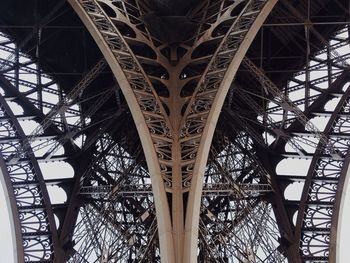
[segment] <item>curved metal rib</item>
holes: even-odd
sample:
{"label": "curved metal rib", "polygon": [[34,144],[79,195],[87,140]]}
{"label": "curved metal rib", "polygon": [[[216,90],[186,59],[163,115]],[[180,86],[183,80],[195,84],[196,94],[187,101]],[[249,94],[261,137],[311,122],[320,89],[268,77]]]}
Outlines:
{"label": "curved metal rib", "polygon": [[[348,157],[344,159],[335,159],[327,157],[322,157],[322,154],[327,153],[327,149],[321,142],[316,151],[307,176],[305,183],[301,201],[299,207],[295,238],[296,240],[300,240],[300,250],[302,261],[315,260],[319,262],[332,262],[336,258],[334,245],[337,233],[337,221],[339,210],[334,208],[339,207],[340,197],[338,191],[342,192],[345,177],[349,163],[349,138],[345,137],[328,137],[328,143],[339,152]],[[349,86],[339,102],[330,119],[324,133],[325,135],[349,132],[347,127],[350,120],[349,114],[350,91]]]}
{"label": "curved metal rib", "polygon": [[44,262],[51,262],[53,258],[54,253],[60,253],[60,249],[54,216],[45,183],[36,159],[31,151],[26,151],[17,162],[8,163],[8,159],[21,148],[24,147],[23,142],[27,139],[16,117],[13,113],[3,97],[0,95],[0,113],[3,118],[1,125],[1,137],[11,139],[0,144],[2,156],[3,156],[11,183],[12,189],[7,190],[14,192],[18,212],[17,217],[14,222],[19,220],[21,232],[21,236],[16,236],[23,244],[23,250],[24,262],[33,262],[37,261]]}

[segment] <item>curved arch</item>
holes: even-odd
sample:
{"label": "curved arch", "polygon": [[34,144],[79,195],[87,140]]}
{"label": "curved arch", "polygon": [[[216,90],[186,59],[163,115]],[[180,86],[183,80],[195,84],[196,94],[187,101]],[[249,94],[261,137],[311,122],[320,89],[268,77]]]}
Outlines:
{"label": "curved arch", "polygon": [[[4,176],[9,175],[4,180],[8,192],[13,192],[13,195],[8,195],[11,208],[12,221],[13,227],[20,227],[15,230],[16,236],[16,247],[19,254],[17,257],[18,262],[24,262],[32,260],[34,258],[40,258],[43,260],[53,259],[55,255],[59,255],[61,251],[59,244],[55,221],[49,197],[44,180],[37,162],[24,133],[18,121],[3,97],[0,94],[1,115],[6,116],[8,120],[4,127],[8,132],[10,137],[14,136],[20,139],[20,141],[15,141],[7,148],[11,149],[7,151],[2,148],[1,169]],[[32,211],[29,217],[27,208],[35,208],[39,212]],[[37,234],[37,240],[30,238],[25,239],[25,235],[32,236]],[[26,173],[18,174],[18,169],[23,169]],[[17,164],[23,157],[22,164]],[[16,208],[13,207],[14,201],[16,204]],[[18,242],[22,242],[21,246]],[[35,231],[33,235],[32,231]]]}
{"label": "curved arch", "polygon": [[0,152],[0,182],[1,182],[5,197],[5,201],[7,206],[7,210],[10,218],[10,225],[12,237],[13,253],[14,263],[24,263],[24,252],[22,240],[21,235],[21,226],[20,221],[18,215],[19,214],[18,210],[15,196],[13,191],[12,184],[10,180],[10,176],[7,170],[5,162]]}
{"label": "curved arch", "polygon": [[228,90],[241,63],[250,45],[261,26],[273,8],[277,1],[275,0],[270,0],[264,5],[259,14],[255,19],[243,40],[240,44],[221,82],[214,99],[202,134],[198,151],[198,157],[196,160],[193,171],[193,177],[191,184],[187,209],[185,228],[184,262],[197,262],[197,251],[198,233],[200,210],[200,206],[202,191],[204,171],[206,166],[207,160],[212,139],[218,118]]}
{"label": "curved arch", "polygon": [[[329,159],[322,158],[322,154],[327,154],[325,147],[321,142],[316,151],[307,175],[299,207],[295,233],[295,241],[299,246],[301,253],[301,257],[305,260],[311,258],[315,260],[325,260],[327,257],[330,262],[335,262],[336,258],[336,243],[337,237],[339,212],[341,197],[348,165],[349,165],[349,148],[344,148],[345,142],[349,139],[338,139],[333,140],[329,139],[329,142],[335,150],[343,155],[346,155],[345,159],[334,159],[332,155]],[[337,130],[340,131],[342,124],[340,114],[349,103],[350,97],[350,89],[348,89],[341,98],[328,123],[325,130],[326,135]],[[311,236],[310,232],[314,233]]]}
{"label": "curved arch", "polygon": [[341,228],[343,217],[343,213],[345,208],[344,206],[345,198],[347,194],[345,190],[349,188],[350,176],[350,172],[349,168],[350,162],[350,154],[349,151],[344,162],[343,168],[340,176],[338,186],[335,203],[334,208],[335,212],[332,218],[332,224],[331,233],[329,262],[333,262],[340,263],[339,253],[340,235]]}
{"label": "curved arch", "polygon": [[[75,11],[79,16],[95,40],[107,61],[121,88],[131,112],[143,147],[149,171],[151,175],[152,186],[157,214],[158,230],[159,239],[162,261],[167,262],[174,262],[174,256],[170,213],[165,190],[164,182],[157,154],[160,149],[155,149],[155,145],[162,145],[153,140],[147,123],[146,118],[151,122],[157,122],[169,127],[168,121],[164,120],[165,112],[161,104],[150,83],[144,78],[145,74],[139,64],[134,57],[128,46],[108,18],[104,17],[105,21],[101,22],[101,14],[98,4],[94,1],[84,1],[85,6],[77,1],[69,0],[70,3]],[[142,106],[147,110],[146,101],[143,100],[151,100],[156,106],[149,110],[150,114],[141,111]],[[127,55],[123,58],[121,54],[115,54],[110,46],[116,44]],[[103,27],[105,31],[107,26],[111,26],[111,32],[105,35],[100,32]],[[112,42],[107,42],[108,37],[113,38]],[[94,11],[98,18],[93,20]],[[125,64],[123,68],[120,62],[124,60]],[[130,70],[129,75],[122,70]],[[133,81],[133,87],[129,83]],[[139,91],[139,95],[134,93]],[[98,28],[100,22],[101,28]],[[139,107],[132,106],[139,105]]]}

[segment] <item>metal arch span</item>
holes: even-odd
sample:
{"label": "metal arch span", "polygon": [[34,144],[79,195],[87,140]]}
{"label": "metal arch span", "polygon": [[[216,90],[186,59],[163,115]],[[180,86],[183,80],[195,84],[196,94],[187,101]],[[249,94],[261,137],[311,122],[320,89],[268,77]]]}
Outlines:
{"label": "metal arch span", "polygon": [[[266,18],[273,8],[277,1],[267,1],[258,12],[251,7],[262,3],[251,3],[247,4],[247,13],[259,12],[260,13],[252,18],[249,30],[246,26],[247,21],[243,18],[241,24],[239,21],[231,27],[213,59],[213,64],[209,65],[209,69],[205,78],[211,79],[210,73],[211,69],[222,69],[223,78],[221,83],[215,83],[219,86],[213,100],[210,104],[211,105],[206,122],[203,128],[203,132],[198,149],[198,155],[195,162],[193,170],[193,175],[197,175],[191,181],[191,186],[189,196],[189,201],[187,207],[186,221],[185,250],[185,262],[193,262],[197,257],[195,248],[198,241],[199,216],[200,212],[200,201],[202,193],[203,183],[203,178],[208,157],[210,147],[216,124],[225,98],[240,64],[250,44]],[[246,30],[244,37],[239,44],[234,40],[229,37],[235,38],[236,29],[238,32]],[[195,96],[201,100],[201,92],[205,93],[207,89],[210,90],[210,84],[206,88],[203,84],[203,87],[199,86],[198,90]],[[226,62],[227,56],[230,57]]]}
{"label": "metal arch span", "polygon": [[[139,133],[151,175],[157,213],[159,237],[163,262],[196,262],[197,256],[198,229],[203,176],[211,141],[220,110],[227,92],[243,57],[263,22],[277,1],[236,1],[231,4],[222,1],[221,7],[217,12],[217,17],[209,28],[199,36],[199,44],[216,40],[218,44],[212,57],[208,61],[204,71],[198,75],[197,86],[185,104],[178,94],[174,96],[174,91],[178,88],[176,83],[162,81],[171,94],[169,99],[160,98],[152,83],[152,73],[147,72],[147,66],[141,65],[142,61],[148,59],[146,54],[135,54],[132,48],[133,41],[145,44],[155,52],[154,62],[165,65],[166,73],[160,79],[175,79],[185,65],[191,65],[198,43],[187,47],[187,54],[193,55],[189,62],[172,55],[167,59],[152,41],[153,37],[145,27],[142,17],[142,9],[135,12],[138,7],[128,3],[108,1],[72,1],[71,4],[92,34],[105,56],[127,100]],[[223,31],[214,34],[216,28],[229,21],[233,24]],[[166,191],[171,193],[172,201],[170,205],[166,197]],[[189,196],[185,204],[183,194],[189,190]],[[170,109],[170,113],[165,112],[164,104]],[[188,73],[182,73],[181,77],[186,78]],[[125,23],[128,29],[122,28]],[[133,13],[127,13],[134,9]]]}
{"label": "metal arch span", "polygon": [[[28,262],[33,261],[52,262],[55,254],[59,255],[61,251],[58,238],[56,225],[49,196],[40,169],[29,144],[25,144],[27,139],[16,117],[13,113],[3,97],[0,95],[1,115],[4,119],[2,123],[2,136],[11,140],[1,142],[2,151],[3,165],[2,169],[7,169],[7,172],[3,172],[5,176],[10,176],[5,180],[11,180],[6,185],[8,191],[13,191],[17,208],[12,211],[13,221],[16,227],[21,227],[15,230],[16,235],[15,238],[17,245],[18,255],[17,262]],[[23,152],[20,162],[11,160],[18,150]],[[10,198],[10,205],[14,205],[12,200]]]}
{"label": "metal arch span", "polygon": [[[309,169],[305,184],[298,214],[295,236],[296,240],[300,240],[300,245],[301,257],[303,261],[312,260],[316,260],[320,262],[336,262],[336,248],[335,244],[338,232],[338,222],[339,206],[341,197],[339,193],[343,191],[345,177],[349,166],[349,142],[347,138],[334,138],[329,138],[329,143],[345,157],[340,159],[334,158],[327,158],[321,157],[322,153],[327,153],[325,146],[319,145]],[[349,122],[349,118],[341,115],[349,111],[350,90],[348,86],[345,92],[334,111],[325,129],[324,134],[344,132],[347,128]],[[348,76],[350,72],[345,72]]]}
{"label": "metal arch span", "polygon": [[[305,11],[308,7],[312,18],[327,0],[306,2],[296,0],[290,5],[277,5],[248,52],[245,65],[240,68],[230,89],[212,139],[208,140],[208,159],[200,149],[211,135],[204,132],[215,106],[221,111],[221,105],[214,102],[222,87],[239,42],[244,39],[256,14],[249,9],[249,1],[204,1],[202,5],[190,12],[192,28],[191,34],[183,34],[181,45],[171,42],[171,37],[160,38],[154,22],[143,23],[143,19],[152,8],[143,1],[117,1],[97,0],[98,8],[89,7],[106,38],[121,49],[115,53],[122,62],[121,75],[129,74],[126,79],[135,86],[136,109],[140,109],[151,148],[144,154],[129,110],[109,69],[103,70],[102,60],[74,87],[52,88],[52,84],[40,83],[42,71],[38,64],[37,82],[32,83],[21,73],[32,74],[31,61],[23,65],[18,61],[4,61],[6,66],[0,79],[7,103],[16,109],[15,101],[25,111],[13,117],[20,121],[31,119],[43,123],[46,131],[24,136],[24,142],[51,141],[55,149],[42,155],[35,151],[36,161],[76,159],[73,179],[56,178],[39,182],[45,184],[58,184],[69,194],[68,201],[50,206],[60,222],[58,232],[60,245],[64,247],[62,255],[52,254],[57,262],[84,263],[127,262],[161,262],[158,225],[151,179],[153,175],[147,168],[145,157],[149,158],[149,152],[157,155],[154,164],[158,171],[159,185],[167,197],[163,200],[173,236],[168,237],[170,251],[177,255],[183,253],[183,233],[186,228],[184,216],[199,214],[198,235],[193,237],[192,257],[201,262],[287,262],[330,261],[334,256],[334,243],[328,236],[335,238],[338,208],[347,160],[348,122],[348,91],[344,85],[348,80],[348,70],[346,64],[349,54],[339,55],[337,50],[349,44],[343,29],[335,35],[322,31],[317,22],[305,28],[303,23],[293,23],[292,30],[280,30],[292,25],[280,20],[287,8],[299,20],[294,8]],[[308,174],[295,175],[279,169],[284,160],[313,160]],[[199,213],[187,208],[189,197],[193,193],[200,195]],[[294,182],[304,185],[304,196],[287,196]],[[23,163],[21,156],[28,153],[19,147],[9,158],[9,163]],[[51,92],[61,98],[56,106],[45,101],[43,95]],[[108,34],[110,27],[105,27],[103,15],[107,15],[117,31]],[[54,155],[57,144],[65,143],[66,152],[60,156]],[[197,173],[198,161],[201,157],[206,164],[203,176]],[[0,138],[2,144],[20,141],[18,137]],[[320,117],[327,118],[328,125],[325,131],[317,122]],[[12,50],[7,41],[0,42],[1,50]],[[193,191],[195,179],[204,187]],[[83,136],[81,144],[75,145],[78,134]],[[6,127],[7,117],[0,117],[1,124]],[[69,122],[70,113],[80,121]],[[76,86],[78,90],[72,98],[67,91],[74,91]],[[96,56],[83,69],[96,63]],[[37,238],[31,235],[27,239],[34,243]],[[116,34],[126,41],[116,42]],[[22,93],[24,83],[30,88]],[[304,53],[294,52],[294,46]],[[27,183],[22,187],[30,187],[34,183]],[[288,61],[288,68],[280,61]],[[297,57],[297,66],[291,63]],[[326,75],[316,76],[322,70]],[[45,118],[47,109],[53,109]],[[337,6],[346,1],[338,0]],[[304,36],[306,49],[302,47]],[[13,86],[4,85],[7,80]],[[274,44],[280,40],[284,45]]]}
{"label": "metal arch span", "polygon": [[[164,184],[161,174],[161,169],[157,159],[157,154],[155,150],[157,137],[162,141],[168,141],[171,137],[167,119],[165,112],[153,88],[138,61],[123,37],[119,31],[97,1],[69,1],[88,28],[94,37],[116,77],[119,84],[123,91],[132,113],[142,144],[145,148],[145,155],[147,159],[148,168],[152,177],[152,182],[156,208],[158,212],[158,230],[162,254],[166,257],[165,262],[173,262],[174,258],[173,249],[173,244],[169,208],[166,200],[166,196]],[[153,124],[156,128],[154,133],[151,132]]]}
{"label": "metal arch span", "polygon": [[17,207],[16,198],[13,192],[13,188],[11,184],[10,177],[5,163],[2,156],[0,161],[1,167],[1,183],[4,190],[5,197],[7,204],[7,208],[10,219],[10,225],[12,237],[14,260],[15,263],[23,263],[25,259],[24,254],[23,247],[23,243],[20,230],[21,229],[21,225],[20,221],[18,217],[19,212]]}

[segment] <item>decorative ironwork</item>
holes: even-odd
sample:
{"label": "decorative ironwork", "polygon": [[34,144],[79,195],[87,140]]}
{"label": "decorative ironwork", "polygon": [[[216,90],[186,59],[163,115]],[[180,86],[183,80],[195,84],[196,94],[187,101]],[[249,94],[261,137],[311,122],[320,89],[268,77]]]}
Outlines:
{"label": "decorative ironwork", "polygon": [[[182,159],[188,163],[184,170],[189,171],[193,169],[203,130],[207,123],[210,111],[215,98],[227,71],[237,52],[239,47],[253,23],[258,16],[260,11],[266,3],[265,1],[241,1],[245,5],[234,19],[234,21],[225,34],[221,36],[222,40],[207,66],[198,83],[198,85],[192,96],[184,116],[180,134],[180,141],[182,152]],[[187,182],[191,179],[191,172],[187,172],[183,177],[183,184],[188,186]],[[231,12],[235,9],[236,5],[233,5]],[[220,38],[220,35],[215,36]]]}
{"label": "decorative ironwork", "polygon": [[[2,120],[1,127],[1,137],[9,139],[13,138],[15,140],[1,143],[2,158],[6,161],[14,154],[19,151],[24,153],[21,155],[22,163],[12,164],[7,162],[6,166],[8,171],[12,185],[12,190],[14,194],[17,206],[22,236],[17,238],[21,238],[23,242],[23,249],[25,262],[33,262],[37,261],[44,262],[49,262],[53,259],[54,247],[54,242],[57,242],[57,233],[51,206],[47,191],[37,163],[32,151],[23,151],[25,136],[15,116],[11,111],[4,98],[0,96],[0,116],[6,118]],[[17,138],[21,138],[19,141]]]}
{"label": "decorative ironwork", "polygon": [[[0,33],[0,51],[7,55],[0,65],[0,148],[11,183],[8,187],[15,197],[25,262],[159,262],[163,259],[176,262],[326,262],[335,260],[335,252],[331,245],[336,234],[340,197],[349,160],[350,89],[345,85],[349,80],[348,51],[344,51],[349,41],[348,22],[318,22],[327,12],[328,1],[289,2],[281,0],[253,42],[262,21],[275,2],[267,0],[208,0],[193,4],[184,17],[189,29],[184,35],[176,25],[173,31],[177,38],[159,34],[167,24],[181,24],[172,16],[155,22],[150,18],[164,11],[162,5],[152,7],[145,0],[69,0],[90,31],[104,55],[104,59],[92,61],[85,60],[84,73],[78,73],[66,83],[78,83],[63,89],[58,83],[69,78],[56,76],[57,80],[43,72],[48,67],[41,53],[42,26],[63,4],[59,3],[21,44]],[[71,178],[43,179],[37,162],[65,160],[72,165],[75,175]],[[308,174],[295,175],[277,171],[282,159],[311,159]],[[48,183],[60,187],[67,195],[67,201],[52,205],[46,187]],[[303,184],[303,195],[289,197],[287,190],[295,181]],[[20,51],[34,37],[36,41],[35,54],[25,55]],[[19,123],[26,120],[36,121],[38,128],[25,133]],[[325,129],[318,123],[320,116],[326,119]],[[336,5],[344,14],[343,1],[338,0]],[[338,19],[339,13],[327,18]],[[107,60],[113,73],[106,67]],[[252,41],[252,47],[243,58]],[[196,172],[205,167],[205,172]]]}
{"label": "decorative ironwork", "polygon": [[[131,156],[120,143],[116,144],[110,136],[104,134],[97,143],[97,154],[85,171],[82,179],[80,193],[86,200],[85,204],[81,207],[72,240],[75,244],[73,254],[68,262],[105,262],[117,262],[121,260],[135,262],[159,262],[159,246],[157,242],[157,226],[149,176],[148,171],[135,161],[137,156]],[[113,182],[113,185],[108,185],[108,182]]]}
{"label": "decorative ironwork", "polygon": [[[301,236],[300,249],[303,260],[316,260],[320,262],[328,262],[329,258],[329,247],[331,236],[331,231],[333,212],[333,208],[335,204],[337,190],[342,187],[339,183],[339,180],[344,168],[344,160],[340,160],[329,158],[323,158],[318,155],[328,152],[325,147],[319,146],[314,158],[313,164],[310,168],[308,178],[309,182],[305,187],[306,194],[302,200],[304,212],[301,208],[298,215],[301,221]],[[349,102],[350,91],[348,86],[343,97],[339,102],[326,128],[325,133],[348,133],[348,125],[350,118],[346,115],[339,113],[348,113],[350,108]],[[348,153],[350,142],[348,138],[332,137],[329,140],[329,144],[344,156]]]}
{"label": "decorative ironwork", "polygon": [[[171,74],[171,66],[159,50],[147,36],[146,31],[139,30],[144,28],[140,16],[140,12],[129,3],[106,1],[79,1],[93,24],[103,37],[107,45],[124,74],[127,79],[146,121],[154,145],[156,150],[165,185],[171,190],[172,170],[173,165],[171,156],[172,152],[173,137],[178,135],[177,127],[172,127],[166,114],[159,96],[156,92],[151,82],[152,77],[140,63],[146,55],[134,55],[131,44],[131,39],[145,44],[155,52],[156,56],[153,60],[157,64],[159,60],[162,65],[169,69],[166,74]],[[213,101],[227,70],[247,32],[257,17],[261,8],[265,5],[265,1],[239,1],[216,11],[219,17],[207,32],[213,32],[217,24],[233,20],[233,24],[225,34],[212,37],[202,36],[183,58],[184,62],[179,61],[180,69],[192,63],[187,61],[198,45],[216,38],[222,42],[219,46],[213,57],[208,63],[207,68],[197,82],[198,86],[194,92],[182,119],[183,125],[179,134],[182,165],[181,164],[183,186],[186,190],[189,186],[192,175],[192,171],[196,157],[202,132]],[[130,29],[125,30],[117,25],[117,21],[128,22]],[[128,17],[129,8],[135,11],[134,20]],[[169,112],[179,112],[179,110],[168,104]],[[163,82],[167,85],[166,79],[173,76],[162,75]],[[238,8],[238,15],[229,15]],[[175,88],[168,85],[167,88],[170,92]],[[183,107],[180,102],[176,107]],[[245,7],[240,9],[239,4]]]}

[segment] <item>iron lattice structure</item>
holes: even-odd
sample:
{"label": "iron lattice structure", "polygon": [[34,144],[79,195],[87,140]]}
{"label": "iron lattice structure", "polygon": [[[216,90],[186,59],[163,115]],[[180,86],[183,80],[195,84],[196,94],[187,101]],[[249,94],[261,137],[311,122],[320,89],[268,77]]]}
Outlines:
{"label": "iron lattice structure", "polygon": [[[349,65],[350,3],[345,0],[176,0],[71,0],[21,1],[8,0],[0,2],[0,121],[1,177],[8,203],[17,262],[93,263],[122,262],[293,262],[336,262],[340,211],[349,163],[350,113]],[[71,175],[62,167],[71,167]],[[45,169],[58,163],[58,168]]]}

